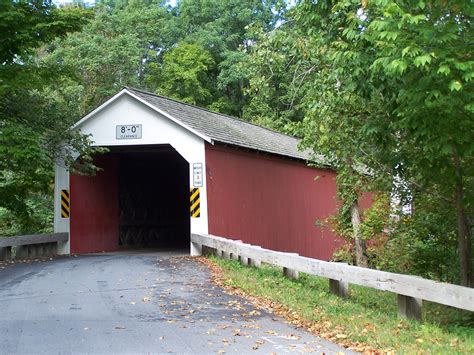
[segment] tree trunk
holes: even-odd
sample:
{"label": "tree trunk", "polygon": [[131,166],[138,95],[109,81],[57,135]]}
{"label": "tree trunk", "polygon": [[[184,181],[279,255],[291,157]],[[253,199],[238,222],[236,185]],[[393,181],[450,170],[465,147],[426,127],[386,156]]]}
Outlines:
{"label": "tree trunk", "polygon": [[457,218],[458,240],[458,250],[460,261],[460,282],[461,286],[472,287],[472,272],[471,249],[471,245],[469,225],[465,210],[464,203],[463,178],[462,179],[461,163],[459,157],[456,152],[453,155],[456,174],[455,201]]}
{"label": "tree trunk", "polygon": [[366,245],[365,240],[362,239],[360,228],[360,224],[361,222],[359,206],[357,200],[355,200],[350,207],[351,219],[352,224],[355,243],[355,257],[357,266],[366,267],[368,266],[368,262],[366,252]]}

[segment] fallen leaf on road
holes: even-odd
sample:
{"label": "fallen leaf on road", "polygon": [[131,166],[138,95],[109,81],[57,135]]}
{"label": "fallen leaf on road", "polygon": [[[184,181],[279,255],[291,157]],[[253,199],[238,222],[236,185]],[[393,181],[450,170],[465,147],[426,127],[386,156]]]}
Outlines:
{"label": "fallen leaf on road", "polygon": [[257,340],[253,346],[252,349],[254,350],[258,350],[259,347],[265,343],[265,341],[261,340]]}
{"label": "fallen leaf on road", "polygon": [[124,326],[116,326],[115,329],[122,330],[122,329],[126,329],[126,327]]}

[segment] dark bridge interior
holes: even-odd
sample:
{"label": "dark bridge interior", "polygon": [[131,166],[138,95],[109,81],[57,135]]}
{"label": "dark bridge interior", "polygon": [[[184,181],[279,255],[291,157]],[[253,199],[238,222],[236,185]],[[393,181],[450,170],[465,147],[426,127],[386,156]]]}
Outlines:
{"label": "dark bridge interior", "polygon": [[111,151],[118,156],[119,194],[119,246],[123,248],[164,247],[188,247],[190,239],[189,194],[189,164],[169,145],[148,147],[131,147],[116,148]]}

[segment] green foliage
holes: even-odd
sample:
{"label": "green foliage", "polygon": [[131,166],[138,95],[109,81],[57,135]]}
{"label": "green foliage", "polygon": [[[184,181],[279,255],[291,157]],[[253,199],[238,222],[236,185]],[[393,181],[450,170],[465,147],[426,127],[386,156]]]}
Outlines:
{"label": "green foliage", "polygon": [[377,268],[385,270],[419,275],[425,277],[447,282],[459,282],[459,274],[457,268],[459,257],[457,253],[457,240],[456,231],[453,227],[453,221],[456,213],[454,209],[448,209],[445,205],[439,204],[436,198],[426,194],[416,198],[415,213],[400,215],[398,223],[392,223],[386,239],[375,248],[372,253],[372,261]]}
{"label": "green foliage", "polygon": [[[366,122],[349,123],[348,127],[356,128],[354,136],[363,138],[358,141],[348,140],[357,146],[376,138],[375,152],[367,151],[373,159],[387,165],[406,181],[419,178],[418,174],[424,174],[423,178],[434,183],[447,183],[454,187],[452,155],[454,150],[468,161],[472,158],[473,145],[472,140],[472,116],[466,108],[472,100],[472,85],[470,73],[474,63],[466,41],[470,32],[468,16],[472,8],[464,2],[454,3],[447,7],[441,2],[434,2],[425,7],[398,4],[392,1],[373,1],[363,10],[358,1],[339,1],[315,4],[309,1],[303,1],[295,16],[308,35],[316,30],[324,31],[320,42],[326,49],[324,55],[332,62],[330,75],[338,82],[338,87],[333,84],[328,87],[330,93],[339,94],[337,98],[326,97],[326,102],[338,100],[341,93],[354,96],[359,101],[355,107],[367,109]],[[448,62],[458,69],[446,76]],[[465,78],[463,89],[452,82],[459,81],[461,77]],[[324,114],[328,111],[317,110],[316,114]],[[336,106],[329,103],[331,111]],[[367,159],[364,163],[373,166]],[[379,131],[385,131],[385,137]],[[348,113],[340,116],[346,118]]]}
{"label": "green foliage", "polygon": [[[242,49],[248,47],[256,38],[251,28],[257,26],[267,31],[273,28],[284,9],[284,3],[279,0],[271,0],[267,1],[255,0],[184,0],[177,3],[175,25],[175,44],[182,41],[200,46],[212,56],[213,63],[207,68],[207,79],[212,85],[211,95],[207,101],[205,107],[219,110],[220,112],[240,117],[246,102],[243,90],[247,81],[244,71],[241,70],[240,65],[246,58]],[[184,97],[193,97],[192,91],[180,96]],[[161,86],[158,81],[158,92]]]}
{"label": "green foliage", "polygon": [[58,62],[71,68],[75,74],[74,78],[67,77],[63,79],[70,92],[79,93],[79,106],[82,116],[124,86],[132,86],[157,92],[229,114],[240,116],[246,101],[243,90],[247,80],[239,66],[246,55],[239,49],[255,40],[247,27],[254,24],[268,30],[277,22],[282,4],[276,0],[269,1],[245,0],[208,1],[194,0],[180,1],[174,9],[160,1],[144,1],[100,1],[94,8],[94,17],[81,33],[71,34],[66,39],[57,41],[49,49],[48,62]]}
{"label": "green foliage", "polygon": [[[23,233],[32,232],[48,228],[45,224],[50,215],[45,210],[47,196],[51,191],[53,172],[53,163],[59,158],[67,164],[74,160],[74,151],[87,155],[93,151],[89,148],[87,138],[69,129],[70,123],[69,112],[62,108],[59,96],[50,96],[45,88],[62,74],[63,69],[56,65],[47,65],[39,61],[35,54],[38,49],[54,38],[63,36],[70,31],[79,29],[87,13],[83,10],[74,8],[58,10],[49,1],[36,1],[2,2],[0,14],[2,33],[12,33],[5,41],[1,41],[0,56],[2,63],[0,71],[0,204],[3,219],[1,229],[16,230]],[[4,222],[6,215],[13,220]],[[92,166],[84,167],[93,170]]]}
{"label": "green foliage", "polygon": [[53,230],[53,216],[54,212],[53,207],[52,191],[48,191],[47,194],[42,194],[34,193],[24,199],[26,207],[27,215],[27,220],[19,218],[15,213],[8,209],[0,207],[0,236],[10,236],[21,235],[29,233],[51,233]]}
{"label": "green foliage", "polygon": [[69,68],[73,76],[68,75],[62,78],[62,90],[66,89],[71,98],[79,106],[75,117],[84,115],[121,89],[125,86],[131,86],[142,87],[147,69],[147,63],[156,58],[156,54],[163,46],[163,34],[166,30],[166,20],[171,19],[167,9],[161,6],[161,2],[157,1],[147,2],[132,2],[122,5],[109,6],[105,4],[99,5],[94,8],[94,18],[79,32],[71,34],[65,39],[54,42],[48,49],[49,54],[45,56],[44,61],[53,64],[57,63]]}
{"label": "green foliage", "polygon": [[42,44],[47,43],[59,36],[64,36],[69,32],[78,30],[85,21],[88,13],[77,9],[65,9],[59,10],[55,8],[51,1],[38,0],[28,1],[12,1],[2,0],[0,3],[0,31],[2,34],[2,41],[0,41],[0,63],[4,64],[12,64],[19,61],[32,54],[32,50],[38,47]]}
{"label": "green foliage", "polygon": [[279,28],[267,33],[260,28],[252,28],[258,38],[256,44],[248,48],[250,54],[241,65],[249,79],[249,87],[245,90],[249,98],[249,102],[244,111],[244,118],[258,124],[290,134],[302,136],[298,125],[303,119],[306,109],[303,100],[311,85],[309,79],[314,72],[317,64],[306,51],[310,38],[299,36],[291,22],[281,24]]}
{"label": "green foliage", "polygon": [[[367,256],[370,267],[391,271],[406,273],[411,273],[405,269],[389,269],[385,267],[381,267],[381,263],[386,261],[390,263],[391,259],[384,258],[390,254],[384,254],[387,244],[387,242],[394,231],[396,224],[391,218],[390,213],[391,213],[390,198],[387,194],[377,194],[370,196],[366,194],[365,199],[371,198],[371,205],[363,211],[363,218],[360,225],[361,239],[367,242]],[[351,264],[356,264],[354,253],[354,236],[350,213],[349,209],[346,204],[341,204],[337,214],[328,218],[327,223],[339,237],[343,238],[345,242],[339,249],[335,251],[332,257],[333,261],[344,262]],[[357,179],[357,174],[352,176]],[[345,191],[351,191],[351,189],[345,189]]]}
{"label": "green foliage", "polygon": [[160,94],[172,97],[188,103],[206,107],[211,103],[212,99],[211,91],[213,86],[209,78],[209,70],[214,64],[213,58],[207,50],[196,44],[180,43],[174,48],[165,54],[161,66],[150,65],[150,83],[152,80],[159,83],[157,91]]}
{"label": "green foliage", "polygon": [[391,210],[390,201],[390,197],[386,194],[380,195],[372,196],[372,202],[371,206],[364,211],[364,218],[361,224],[361,232],[362,236],[365,240],[369,240],[377,236],[382,236],[388,233],[388,232],[392,227],[390,216]]}
{"label": "green foliage", "polygon": [[[337,223],[342,235],[350,233],[350,207],[363,191],[378,191],[397,197],[402,205],[410,204],[415,206],[409,218],[401,218],[399,225],[391,226],[390,245],[396,245],[397,238],[402,242],[407,231],[417,240],[415,254],[408,254],[413,259],[421,256],[444,263],[446,269],[453,264],[441,252],[439,240],[452,240],[453,235],[458,234],[458,246],[451,242],[447,244],[451,256],[458,250],[461,274],[468,276],[471,243],[469,235],[471,228],[465,216],[474,216],[474,152],[472,104],[472,72],[474,64],[470,48],[472,6],[464,1],[444,2],[401,2],[381,0],[362,3],[358,0],[318,1],[300,1],[288,15],[287,23],[271,33],[262,35],[248,63],[256,63],[250,79],[251,89],[255,95],[253,99],[263,116],[270,114],[273,118],[269,126],[281,129],[293,121],[291,132],[304,136],[303,146],[326,156],[330,163],[338,169],[338,195],[342,202]],[[436,206],[437,218],[448,218],[438,230],[422,237],[425,232],[416,222],[431,217],[429,206]],[[446,272],[432,272],[433,277],[449,277]],[[375,231],[363,228],[364,240]],[[407,264],[423,266],[414,260]],[[443,207],[451,213],[439,213]],[[294,78],[303,78],[302,83]]]}

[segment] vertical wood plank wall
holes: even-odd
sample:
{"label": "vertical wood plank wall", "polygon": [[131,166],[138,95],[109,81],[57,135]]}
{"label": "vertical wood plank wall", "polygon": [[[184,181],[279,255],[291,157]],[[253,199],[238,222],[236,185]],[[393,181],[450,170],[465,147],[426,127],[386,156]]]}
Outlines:
{"label": "vertical wood plank wall", "polygon": [[316,221],[325,219],[335,213],[337,209],[335,171],[311,168],[299,162],[219,145],[206,144],[206,173],[208,192],[209,233],[231,239],[242,241],[274,250],[297,253],[304,256],[326,260],[330,259],[335,249],[343,242],[333,234],[329,227],[316,226]]}
{"label": "vertical wood plank wall", "polygon": [[119,217],[118,210],[118,189],[117,158],[110,155],[107,155],[96,158],[95,163],[104,170],[98,172],[96,176],[92,177],[73,175],[70,176],[71,210],[70,231],[71,253],[114,251],[118,250]]}

